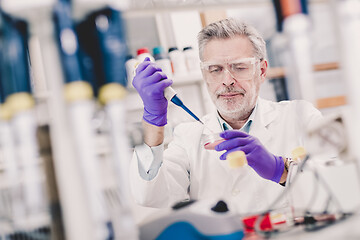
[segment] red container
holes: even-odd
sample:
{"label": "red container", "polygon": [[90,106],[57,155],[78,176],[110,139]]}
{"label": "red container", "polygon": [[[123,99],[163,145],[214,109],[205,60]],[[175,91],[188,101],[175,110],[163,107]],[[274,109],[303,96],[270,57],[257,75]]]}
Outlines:
{"label": "red container", "polygon": [[[242,219],[244,226],[245,229],[244,229],[246,233],[253,232],[254,232],[254,226],[256,221],[259,217],[259,215],[254,215],[256,216],[249,216]],[[273,229],[270,218],[270,214],[268,213],[264,215],[266,216],[261,216],[260,229],[263,231],[269,231],[273,230]]]}

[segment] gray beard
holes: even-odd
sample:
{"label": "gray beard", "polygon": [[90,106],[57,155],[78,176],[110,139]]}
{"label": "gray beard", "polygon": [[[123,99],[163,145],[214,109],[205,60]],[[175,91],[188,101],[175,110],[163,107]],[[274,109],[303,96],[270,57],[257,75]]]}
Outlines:
{"label": "gray beard", "polygon": [[256,103],[257,98],[256,89],[252,94],[252,95],[251,99],[246,99],[246,92],[243,101],[239,102],[236,104],[231,105],[229,109],[228,105],[231,100],[226,101],[228,100],[221,101],[217,99],[214,99],[214,103],[221,116],[230,119],[237,120],[241,120],[247,118],[250,114],[254,108]]}
{"label": "gray beard", "polygon": [[221,104],[215,104],[217,108],[217,109],[222,117],[233,120],[242,120],[248,118],[255,106],[256,102],[256,96],[253,97],[255,97],[254,100],[250,101],[251,103],[248,104],[248,102],[242,102],[242,103],[235,106],[231,109],[226,109],[222,108]]}

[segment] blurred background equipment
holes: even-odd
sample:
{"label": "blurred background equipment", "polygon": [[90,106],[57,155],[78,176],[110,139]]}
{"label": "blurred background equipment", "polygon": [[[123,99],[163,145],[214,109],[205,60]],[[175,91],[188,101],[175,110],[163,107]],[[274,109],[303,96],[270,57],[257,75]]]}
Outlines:
{"label": "blurred background equipment", "polygon": [[[126,84],[125,58],[127,53],[120,11],[110,7],[110,2],[103,2],[94,1],[81,8],[83,20],[73,21],[71,6],[82,6],[83,2],[53,1],[37,1],[24,7],[23,1],[1,1],[4,12],[2,26],[2,49],[6,50],[2,56],[2,96],[11,110],[10,117],[6,117],[6,108],[2,106],[5,136],[11,136],[3,141],[2,148],[6,148],[6,185],[5,193],[9,194],[2,203],[10,210],[5,212],[7,230],[0,233],[6,237],[21,234],[34,239],[137,239],[137,230],[132,216],[127,186],[127,162],[130,158],[125,153],[131,150],[128,146],[124,122],[123,100]],[[86,52],[79,43],[75,27],[81,21],[88,22],[86,34],[93,34],[92,51],[103,56],[101,59]],[[42,92],[36,92],[35,99],[39,97],[38,122],[38,142],[36,138],[37,120],[35,116],[35,103],[31,95],[30,84],[38,91],[39,78],[30,80],[31,72],[29,66],[34,70],[43,69],[44,72],[35,72],[35,76],[44,75],[47,83]],[[97,102],[93,92],[98,96],[99,89],[107,84],[115,84],[120,89],[120,95],[111,87],[110,92],[99,97],[106,108]],[[99,142],[104,136],[112,139],[106,143],[114,143],[102,154]],[[30,59],[27,51],[28,36],[28,25],[32,46],[40,45],[30,49]],[[106,114],[100,125],[93,125],[104,110]],[[14,145],[5,142],[12,139],[13,135]],[[48,195],[45,191],[45,183],[48,184]],[[9,131],[5,121],[10,121]],[[111,137],[112,133],[121,137]]]}
{"label": "blurred background equipment", "polygon": [[2,148],[5,166],[4,184],[1,190],[3,201],[4,224],[8,227],[7,234],[17,236],[37,235],[46,237],[49,233],[50,215],[48,210],[46,190],[45,187],[46,182],[43,167],[43,162],[39,159],[38,145],[36,137],[36,131],[37,125],[35,115],[35,103],[31,94],[29,64],[27,51],[28,31],[28,25],[23,21],[12,17],[1,12],[2,22],[2,48],[1,85],[2,95],[5,100],[2,104],[3,115],[2,118],[2,132],[3,132],[1,148]]}

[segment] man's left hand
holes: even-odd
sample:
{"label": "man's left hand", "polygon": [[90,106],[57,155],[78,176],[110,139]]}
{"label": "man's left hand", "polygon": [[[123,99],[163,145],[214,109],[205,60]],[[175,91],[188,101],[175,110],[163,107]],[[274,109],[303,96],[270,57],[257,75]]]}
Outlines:
{"label": "man's left hand", "polygon": [[220,160],[225,160],[227,155],[228,154],[235,151],[243,151],[246,155],[247,160],[249,166],[253,168],[260,176],[266,179],[279,183],[284,170],[284,162],[281,156],[276,156],[267,151],[266,149],[257,138],[243,132],[236,130],[227,130],[221,133],[220,132],[220,136],[226,140],[215,147],[215,151],[221,151],[226,150],[226,152],[220,156]]}

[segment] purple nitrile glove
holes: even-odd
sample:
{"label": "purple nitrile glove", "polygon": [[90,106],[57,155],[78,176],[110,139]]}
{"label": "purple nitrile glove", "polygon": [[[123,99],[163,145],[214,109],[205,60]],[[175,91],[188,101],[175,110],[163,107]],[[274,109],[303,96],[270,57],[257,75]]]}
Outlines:
{"label": "purple nitrile glove", "polygon": [[221,151],[226,150],[226,152],[220,156],[220,160],[225,160],[227,155],[232,152],[242,150],[246,155],[247,160],[249,166],[253,168],[260,176],[266,179],[273,181],[277,183],[280,181],[282,174],[284,170],[284,162],[281,156],[276,156],[267,151],[266,149],[257,138],[250,135],[246,133],[236,130],[226,130],[219,135],[226,140],[215,147],[215,151]]}
{"label": "purple nitrile glove", "polygon": [[139,64],[136,70],[136,74],[134,78],[132,83],[134,87],[138,92],[143,102],[144,106],[144,110],[143,119],[147,122],[153,125],[159,126],[163,126],[167,124],[167,112],[168,102],[164,95],[164,89],[172,84],[172,80],[168,79],[166,75],[162,71],[155,63],[151,62],[149,58],[146,58],[143,62]]}

